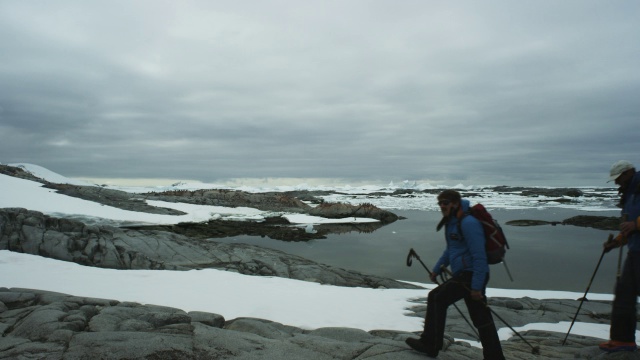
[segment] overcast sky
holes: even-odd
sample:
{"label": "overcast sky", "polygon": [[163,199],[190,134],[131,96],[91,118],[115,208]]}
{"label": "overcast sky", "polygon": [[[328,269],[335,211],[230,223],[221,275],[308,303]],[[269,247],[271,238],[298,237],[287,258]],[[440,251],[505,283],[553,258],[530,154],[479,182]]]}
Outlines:
{"label": "overcast sky", "polygon": [[0,0],[0,163],[33,163],[69,177],[116,178],[164,178],[215,182],[236,178],[339,178],[347,181],[429,181],[443,183],[570,186],[605,185],[611,163],[622,158],[640,164],[640,2],[636,1],[292,1],[42,1]]}

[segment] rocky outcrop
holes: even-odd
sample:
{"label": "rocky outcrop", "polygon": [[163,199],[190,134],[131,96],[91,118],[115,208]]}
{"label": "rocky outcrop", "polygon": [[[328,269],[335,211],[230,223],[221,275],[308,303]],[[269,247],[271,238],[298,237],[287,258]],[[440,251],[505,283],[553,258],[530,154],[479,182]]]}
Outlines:
{"label": "rocky outcrop", "polygon": [[173,225],[136,225],[122,226],[123,228],[139,230],[159,230],[187,236],[196,239],[202,239],[223,238],[244,235],[266,237],[271,239],[292,242],[303,242],[318,239],[324,239],[330,234],[337,234],[354,232],[365,233],[373,232],[385,225],[379,222],[340,223],[313,225],[313,231],[307,231],[299,226],[293,226],[283,217],[267,217],[264,221],[258,222],[251,221],[215,220],[199,223],[181,223]]}
{"label": "rocky outcrop", "polygon": [[565,220],[561,223],[564,225],[570,225],[586,227],[590,227],[603,230],[619,231],[621,221],[620,217],[609,217],[597,216],[579,215]]}
{"label": "rocky outcrop", "polygon": [[561,197],[565,196],[570,197],[579,197],[585,195],[583,191],[579,189],[575,188],[549,188],[527,187],[520,187],[500,186],[489,188],[494,191],[504,193],[510,193],[519,192],[522,196],[536,197],[540,196],[549,197]]}
{"label": "rocky outcrop", "polygon": [[305,203],[284,193],[251,193],[237,190],[219,189],[204,189],[194,191],[182,190],[141,194],[145,199],[172,202],[187,203],[201,205],[209,205],[231,207],[250,207],[265,211],[304,213],[308,211],[311,207]]}
{"label": "rocky outcrop", "polygon": [[[461,194],[463,198],[468,198],[483,197],[487,191],[492,191],[497,193],[516,194],[529,197],[555,197],[560,198],[565,196],[570,197],[593,196],[599,196],[595,194],[585,194],[582,190],[575,188],[551,188],[529,187],[505,186],[490,186],[472,190],[466,189],[457,189]],[[442,188],[428,189],[414,189],[409,188],[405,189],[397,189],[391,195],[398,196],[411,196],[419,193],[434,194],[438,194],[444,190]],[[383,196],[389,194],[382,192],[374,192],[369,195],[376,196]]]}
{"label": "rocky outcrop", "polygon": [[7,165],[0,164],[0,174],[2,174],[18,178],[39,182],[45,184],[48,182],[44,180],[35,176],[29,172],[20,167],[15,167]]}
{"label": "rocky outcrop", "polygon": [[[507,326],[499,319],[502,319],[512,327],[518,327],[533,323],[548,323],[571,322],[579,305],[579,301],[566,299],[550,299],[542,300],[525,297],[520,299],[504,298],[488,298],[488,304],[497,315],[494,319],[498,327]],[[588,323],[609,324],[610,320],[611,306],[609,301],[591,301],[584,301],[576,321]],[[452,336],[459,338],[474,339],[476,336],[471,328],[457,311],[451,309],[447,315],[447,332]],[[426,311],[426,298],[414,299],[416,305],[410,308],[410,315],[424,318]]]}
{"label": "rocky outcrop", "polygon": [[554,226],[559,225],[569,225],[583,227],[589,227],[602,230],[619,231],[620,217],[614,217],[596,216],[588,215],[579,215],[560,221],[528,220],[513,220],[506,222],[507,225],[516,226],[527,226],[550,225]]}
{"label": "rocky outcrop", "polygon": [[358,217],[371,218],[379,220],[384,224],[391,223],[398,220],[398,216],[388,211],[380,209],[373,205],[367,204],[354,205],[341,203],[323,203],[308,211],[309,215],[319,216],[327,218],[340,219],[352,217]]}
{"label": "rocky outcrop", "polygon": [[[0,359],[27,359],[74,360],[97,359],[129,360],[144,359],[297,359],[368,359],[372,360],[395,359],[425,359],[424,355],[408,348],[403,340],[416,334],[398,331],[378,330],[366,331],[349,328],[323,328],[307,330],[271,321],[252,318],[225,319],[222,315],[194,311],[188,312],[174,308],[103,299],[80,297],[38,290],[0,288]],[[566,345],[561,345],[564,334],[546,331],[529,331],[520,333],[532,347],[538,348],[539,355],[532,354],[531,347],[516,337],[502,343],[506,359],[604,359],[609,360],[640,359],[640,353],[603,354],[596,346],[601,340],[587,337],[570,335]],[[516,311],[526,312],[528,317],[550,312],[554,314],[541,320],[570,318],[578,302],[551,300],[536,303],[529,299],[497,299],[491,306],[505,316]],[[450,311],[444,348],[437,357],[442,360],[459,360],[482,359],[482,351],[465,341],[456,341],[451,337],[474,338],[461,335],[469,325],[455,319]],[[588,314],[593,311],[605,310],[607,303],[583,310],[586,315],[579,320],[592,322]],[[509,318],[515,325],[518,317]]]}
{"label": "rocky outcrop", "polygon": [[154,214],[173,215],[184,215],[185,213],[174,209],[158,207],[148,205],[144,199],[139,195],[117,190],[108,189],[96,186],[81,186],[66,184],[57,184],[49,183],[44,186],[53,189],[62,194],[69,196],[91,201],[125,210],[150,213]]}
{"label": "rocky outcrop", "polygon": [[311,215],[332,218],[365,217],[380,220],[384,225],[398,220],[399,216],[370,204],[355,205],[336,203],[322,203],[315,207],[311,207],[304,202],[286,193],[250,193],[242,191],[219,189],[212,189],[189,191],[185,190],[136,194],[90,186],[79,186],[63,184],[48,184],[47,187],[54,189],[63,194],[101,203],[107,205],[129,210],[165,214],[183,214],[175,210],[150,206],[143,200],[149,200],[229,207],[250,207],[265,211],[303,213],[307,213]]}
{"label": "rocky outcrop", "polygon": [[250,193],[242,191],[219,189],[210,189],[190,191],[184,190],[135,194],[117,190],[101,188],[96,186],[81,186],[65,184],[53,184],[49,183],[45,186],[65,195],[79,198],[126,210],[137,211],[157,214],[180,215],[185,214],[175,209],[152,206],[146,203],[146,200],[228,207],[249,207],[265,211],[275,212],[306,213],[311,215],[329,218],[339,218],[362,217],[377,219],[384,225],[399,220],[398,216],[393,213],[370,204],[354,205],[338,203],[321,203],[313,208],[289,193]]}
{"label": "rocky outcrop", "polygon": [[102,225],[88,225],[75,220],[51,217],[38,212],[24,209],[6,209],[0,209],[0,249],[37,255],[65,261],[69,261],[88,266],[117,269],[185,270],[194,269],[213,268],[260,276],[275,276],[340,286],[382,288],[418,288],[412,285],[397,281],[325,265],[279,251],[245,244],[226,244],[204,239],[197,239],[165,231],[139,230],[132,230]]}
{"label": "rocky outcrop", "polygon": [[209,189],[189,191],[185,190],[180,190],[161,192],[153,192],[140,194],[111,189],[102,188],[97,186],[80,186],[76,185],[47,183],[45,186],[65,195],[79,198],[126,210],[163,214],[177,215],[184,214],[178,210],[155,207],[147,204],[145,200],[186,203],[198,205],[205,205],[231,207],[250,207],[265,211],[304,213],[310,209],[309,205],[295,198],[283,193],[251,193],[242,191],[221,189]]}

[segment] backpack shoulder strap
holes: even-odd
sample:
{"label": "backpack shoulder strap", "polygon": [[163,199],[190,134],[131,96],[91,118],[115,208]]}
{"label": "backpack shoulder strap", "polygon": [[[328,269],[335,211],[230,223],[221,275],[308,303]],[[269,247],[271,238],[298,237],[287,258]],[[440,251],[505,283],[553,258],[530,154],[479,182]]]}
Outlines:
{"label": "backpack shoulder strap", "polygon": [[463,212],[461,217],[458,220],[457,226],[458,228],[458,232],[462,240],[464,240],[464,235],[462,229],[462,223],[463,219],[467,216],[472,215],[470,210],[466,210],[468,211]]}

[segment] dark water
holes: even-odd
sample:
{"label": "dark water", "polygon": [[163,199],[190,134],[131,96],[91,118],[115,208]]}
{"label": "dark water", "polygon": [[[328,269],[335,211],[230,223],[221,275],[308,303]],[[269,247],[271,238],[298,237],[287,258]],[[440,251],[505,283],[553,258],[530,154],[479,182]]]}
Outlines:
{"label": "dark water", "polygon": [[[492,210],[492,214],[502,225],[511,247],[507,254],[507,264],[515,281],[510,281],[502,264],[492,265],[490,287],[497,288],[576,291],[584,292],[594,271],[602,251],[602,245],[610,232],[588,228],[560,225],[554,226],[548,225],[523,227],[506,225],[506,221],[525,219],[553,221],[560,221],[576,215],[618,216],[619,212],[590,212],[562,209],[547,209],[543,210]],[[414,260],[412,267],[406,267],[406,257],[409,249],[413,247],[426,265],[431,268],[440,256],[445,246],[443,232],[436,233],[435,228],[441,213],[433,211],[393,211],[397,214],[408,218],[383,227],[372,233],[351,233],[331,236],[327,238],[308,242],[286,242],[265,238],[245,236],[223,239],[224,242],[240,242],[277,249],[322,263],[371,274],[407,281],[428,282],[427,273],[418,261]],[[612,293],[618,262],[618,249],[606,254],[590,289],[590,293]]]}

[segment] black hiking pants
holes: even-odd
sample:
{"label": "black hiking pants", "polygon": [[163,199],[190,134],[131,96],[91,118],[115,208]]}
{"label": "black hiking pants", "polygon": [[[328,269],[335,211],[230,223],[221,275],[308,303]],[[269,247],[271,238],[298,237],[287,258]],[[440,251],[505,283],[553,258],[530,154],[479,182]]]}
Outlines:
{"label": "black hiking pants", "polygon": [[640,295],[640,252],[629,252],[625,261],[620,279],[617,282],[615,288],[615,297],[613,302],[611,319],[610,336],[611,340],[626,342],[635,342],[635,336],[637,320],[636,317],[636,310],[637,296]]}
{"label": "black hiking pants", "polygon": [[[472,272],[464,272],[448,280],[429,292],[428,297],[424,331],[421,337],[429,349],[431,354],[437,354],[442,348],[448,307],[460,299],[464,299],[466,305],[473,324],[477,328],[483,348],[483,352],[485,360],[505,360],[493,318],[490,310],[483,301],[473,300],[470,295]],[[486,276],[485,287],[490,276]]]}

